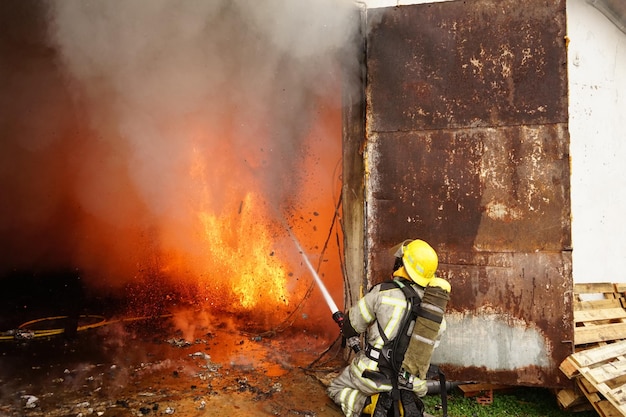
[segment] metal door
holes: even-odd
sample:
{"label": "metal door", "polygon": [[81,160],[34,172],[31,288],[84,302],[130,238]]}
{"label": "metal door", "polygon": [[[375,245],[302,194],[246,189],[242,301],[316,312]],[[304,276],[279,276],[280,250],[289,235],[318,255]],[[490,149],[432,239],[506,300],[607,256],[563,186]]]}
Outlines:
{"label": "metal door", "polygon": [[[573,324],[571,301],[570,175],[567,100],[565,1],[472,0],[372,9],[366,11],[364,102],[363,113],[354,95],[346,117],[344,171],[344,213],[364,222],[363,231],[356,222],[347,222],[346,235],[347,272],[354,274],[363,264],[364,279],[351,277],[352,288],[363,282],[363,289],[389,277],[393,261],[389,248],[407,238],[421,238],[430,242],[440,255],[439,275],[451,281],[452,293],[447,316],[448,330],[433,359],[447,372],[448,379],[498,382],[508,384],[558,386],[565,382],[557,366],[572,352]],[[348,300],[358,298],[353,288]]]}

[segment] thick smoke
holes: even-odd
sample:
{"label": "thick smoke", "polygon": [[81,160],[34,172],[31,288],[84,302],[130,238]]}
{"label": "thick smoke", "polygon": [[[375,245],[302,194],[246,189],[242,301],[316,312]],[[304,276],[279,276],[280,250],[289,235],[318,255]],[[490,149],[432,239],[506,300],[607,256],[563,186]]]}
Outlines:
{"label": "thick smoke", "polygon": [[[187,239],[192,232],[189,210],[200,207],[215,213],[228,210],[233,194],[243,201],[246,190],[255,184],[270,207],[281,207],[299,197],[306,142],[313,135],[328,136],[319,125],[326,113],[340,112],[340,88],[344,72],[357,62],[355,47],[358,21],[356,7],[348,0],[268,0],[261,2],[243,0],[47,1],[3,1],[0,12],[2,26],[0,76],[3,93],[0,97],[0,185],[3,194],[0,209],[0,238],[4,249],[2,269],[71,266],[126,282],[157,260],[169,246],[191,252],[198,249]],[[342,140],[334,131],[328,152],[336,154]]]}

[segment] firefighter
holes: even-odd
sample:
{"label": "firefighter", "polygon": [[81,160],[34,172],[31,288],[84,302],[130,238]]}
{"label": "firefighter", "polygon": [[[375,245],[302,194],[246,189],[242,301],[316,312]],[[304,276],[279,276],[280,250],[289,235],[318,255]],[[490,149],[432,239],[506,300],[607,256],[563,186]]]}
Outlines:
{"label": "firefighter", "polygon": [[[372,416],[379,417],[387,416],[390,408],[394,406],[396,415],[400,414],[406,417],[422,417],[424,408],[420,398],[427,394],[425,373],[419,372],[421,375],[408,374],[405,368],[416,370],[417,366],[403,366],[401,375],[391,373],[389,367],[381,357],[385,357],[385,346],[390,346],[389,341],[395,340],[401,326],[401,322],[407,315],[407,297],[401,286],[412,287],[421,299],[424,295],[425,288],[435,281],[449,293],[450,289],[447,281],[434,277],[438,266],[438,257],[434,249],[425,241],[418,239],[403,242],[395,253],[396,259],[391,280],[377,284],[346,313],[342,328],[343,337],[350,339],[367,331],[365,338],[365,349],[358,352],[348,366],[332,381],[327,390],[330,397],[341,407],[346,417]],[[435,335],[425,359],[429,365],[431,350],[437,345],[445,326],[441,310],[441,320],[435,329]]]}

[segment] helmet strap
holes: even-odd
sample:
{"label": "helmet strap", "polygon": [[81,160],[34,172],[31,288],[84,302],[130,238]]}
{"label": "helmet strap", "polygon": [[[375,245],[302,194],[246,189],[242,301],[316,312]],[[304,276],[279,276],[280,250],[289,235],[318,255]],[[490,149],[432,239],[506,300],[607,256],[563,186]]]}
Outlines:
{"label": "helmet strap", "polygon": [[394,271],[393,276],[396,277],[404,278],[408,280],[411,280],[404,266],[402,266]]}

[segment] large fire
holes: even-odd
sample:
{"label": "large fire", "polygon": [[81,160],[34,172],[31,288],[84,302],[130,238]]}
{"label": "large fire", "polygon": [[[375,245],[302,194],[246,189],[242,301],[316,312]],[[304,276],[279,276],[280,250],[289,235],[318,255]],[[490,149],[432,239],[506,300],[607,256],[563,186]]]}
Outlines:
{"label": "large fire", "polygon": [[273,244],[274,239],[266,223],[260,221],[260,208],[253,193],[249,191],[241,203],[239,210],[231,210],[233,214],[227,217],[220,217],[207,212],[200,212],[198,216],[202,224],[207,245],[207,256],[213,266],[212,273],[227,277],[227,282],[231,285],[229,290],[237,299],[241,308],[248,310],[262,306],[266,308],[272,305],[289,305],[289,295],[287,291],[287,276],[285,264],[275,255]]}
{"label": "large fire", "polygon": [[[202,307],[217,312],[243,314],[267,325],[275,325],[303,307],[302,302],[314,297],[301,316],[331,317],[327,310],[318,308],[318,291],[311,292],[313,278],[302,257],[313,262],[335,296],[340,295],[341,281],[340,253],[342,236],[335,212],[340,191],[340,114],[333,103],[319,101],[317,116],[308,127],[296,164],[298,175],[289,172],[290,185],[268,183],[263,151],[253,152],[250,148],[243,154],[233,147],[233,140],[224,140],[213,150],[205,144],[212,142],[199,123],[196,130],[190,128],[187,156],[179,159],[187,165],[174,194],[176,215],[161,218],[157,225],[159,241],[156,269],[146,267],[146,274],[156,274],[171,282],[191,284],[193,300],[203,303]],[[284,190],[291,186],[290,201],[283,201],[282,208],[271,190]],[[256,144],[257,149],[272,149],[271,140],[258,138]],[[214,158],[216,149],[220,157]]]}
{"label": "large fire", "polygon": [[[249,169],[238,168],[232,157],[212,160],[211,169],[207,166],[210,160],[194,147],[188,181],[197,186],[191,188],[196,192],[191,196],[190,221],[197,226],[197,232],[187,237],[191,240],[196,240],[192,244],[199,247],[199,258],[193,263],[199,292],[213,308],[231,312],[253,311],[262,313],[288,307],[291,295],[289,289],[295,288],[288,285],[289,266],[277,243],[286,233],[279,226],[286,223],[278,221],[278,210],[269,208],[268,203],[260,193],[259,187]],[[220,181],[227,182],[233,177],[237,179],[229,186],[218,188],[220,204],[215,204],[215,189],[208,183],[216,171],[227,172],[231,169],[230,175],[220,177]]]}
{"label": "large fire", "polygon": [[[112,3],[51,2],[49,9],[29,4],[36,18],[27,26],[15,23],[6,39],[9,84],[5,96],[21,98],[4,102],[1,124],[5,143],[0,184],[5,192],[0,220],[0,238],[5,249],[0,258],[0,270],[69,268],[79,272],[81,283],[93,293],[130,298],[138,311],[166,310],[173,296],[193,304],[200,300],[215,312],[229,312],[275,324],[289,315],[318,319],[334,326],[301,256],[309,258],[340,307],[342,302],[341,229],[337,215],[341,188],[341,94],[345,64],[355,70],[359,62],[350,58],[360,19],[350,2],[294,2],[281,0],[257,8],[238,1],[164,3],[150,2],[122,8]],[[356,76],[344,84],[360,82]]]}

